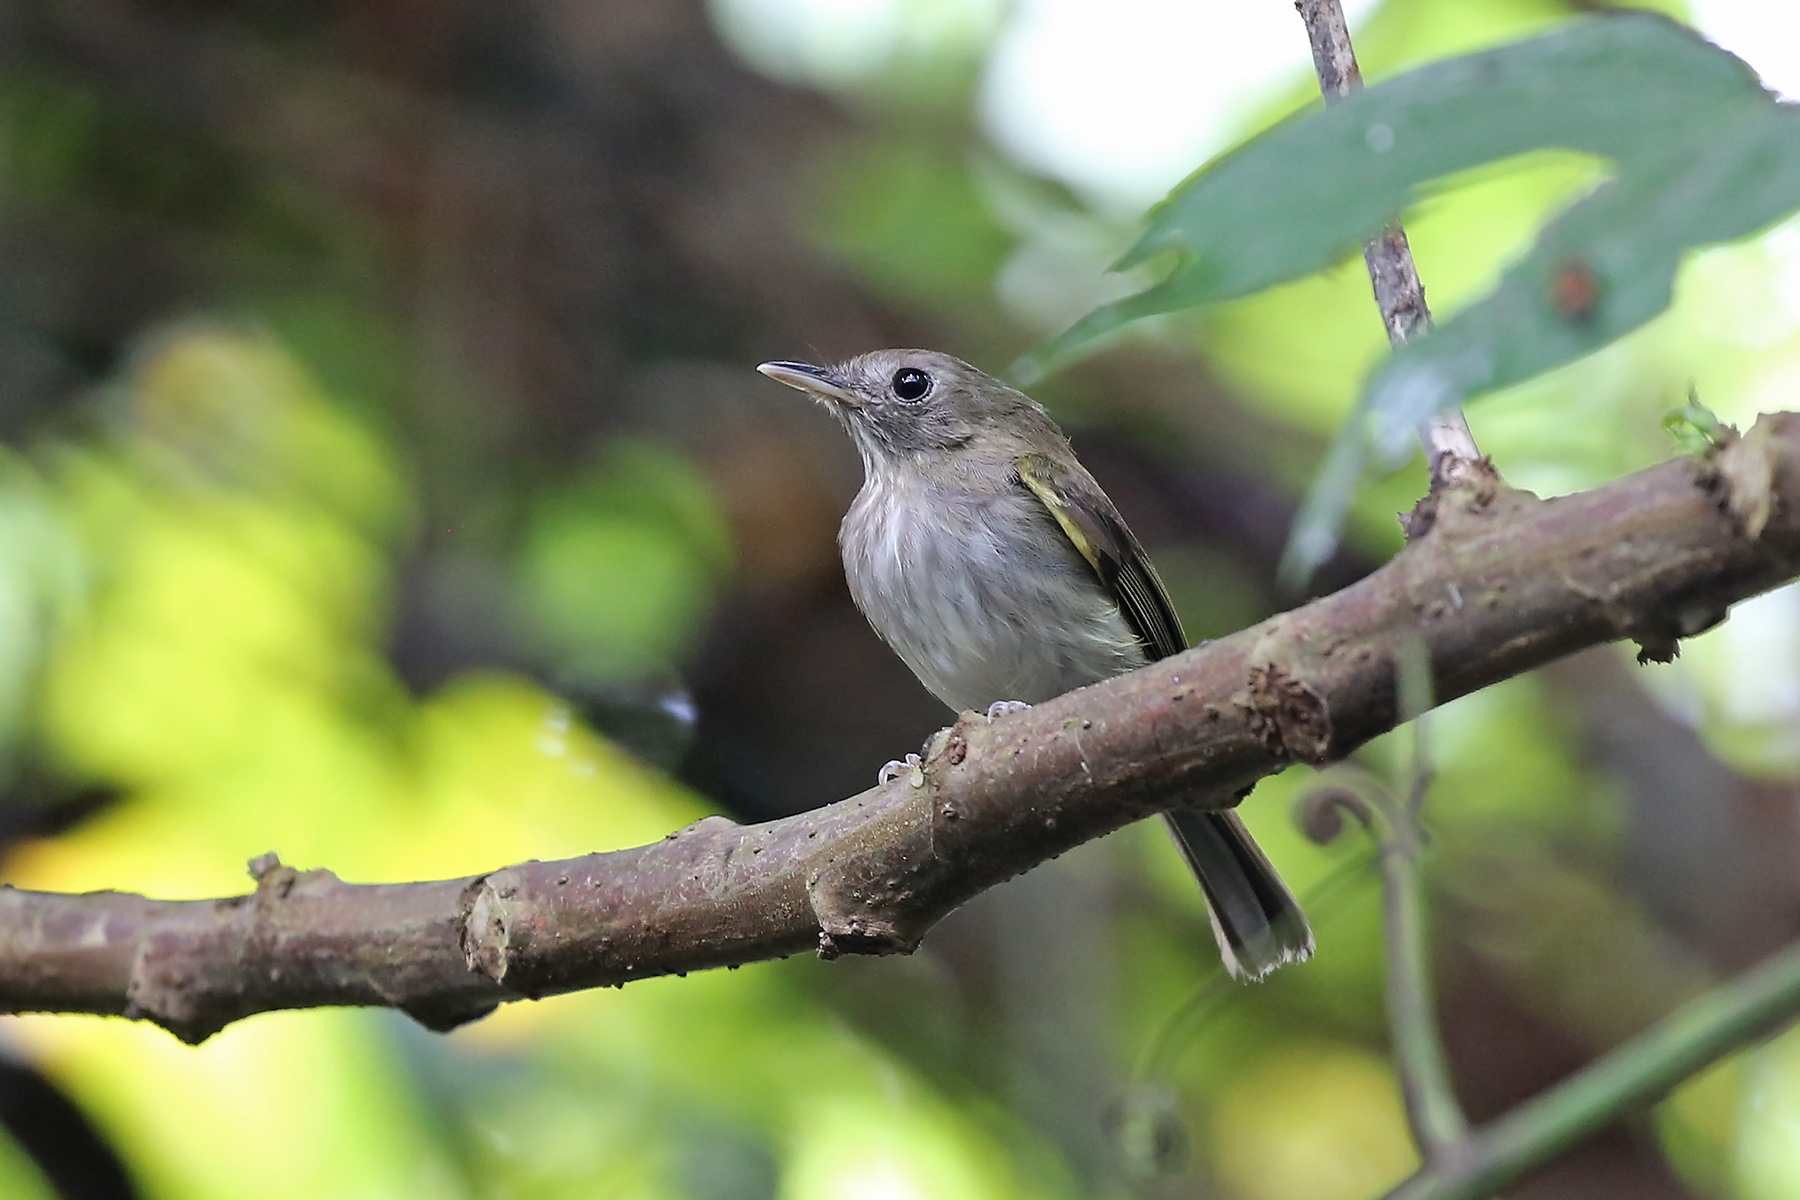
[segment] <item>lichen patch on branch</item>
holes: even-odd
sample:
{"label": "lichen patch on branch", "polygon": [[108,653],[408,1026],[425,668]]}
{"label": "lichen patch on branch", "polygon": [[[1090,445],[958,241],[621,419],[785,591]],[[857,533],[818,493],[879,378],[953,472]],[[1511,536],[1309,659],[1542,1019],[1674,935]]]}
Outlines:
{"label": "lichen patch on branch", "polygon": [[497,985],[504,986],[508,963],[511,892],[503,893],[494,882],[496,875],[505,875],[503,871],[480,878],[463,893],[463,919],[461,923],[461,943],[468,969],[483,975]]}
{"label": "lichen patch on branch", "polygon": [[1329,711],[1322,696],[1306,683],[1290,674],[1280,664],[1264,664],[1250,667],[1248,688],[1251,727],[1268,752],[1300,762],[1317,764],[1326,760],[1331,750],[1332,725]]}

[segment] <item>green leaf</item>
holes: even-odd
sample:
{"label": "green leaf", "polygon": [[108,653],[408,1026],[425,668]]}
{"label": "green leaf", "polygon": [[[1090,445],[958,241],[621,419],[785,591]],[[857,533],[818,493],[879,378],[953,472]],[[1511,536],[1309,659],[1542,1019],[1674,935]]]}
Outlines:
{"label": "green leaf", "polygon": [[[1579,19],[1543,36],[1421,68],[1357,93],[1340,104],[1298,115],[1202,169],[1151,211],[1145,233],[1114,267],[1122,271],[1171,252],[1177,259],[1171,274],[1150,289],[1099,309],[1028,357],[1024,369],[1047,373],[1089,349],[1097,338],[1134,319],[1239,297],[1330,267],[1407,205],[1429,180],[1537,149],[1555,147],[1603,155],[1617,163],[1618,180],[1569,212],[1603,210],[1563,231],[1563,240],[1577,242],[1619,215],[1678,219],[1681,234],[1721,240],[1758,227],[1785,210],[1769,202],[1792,191],[1787,171],[1747,181],[1756,195],[1727,196],[1722,211],[1710,193],[1734,191],[1721,181],[1691,180],[1698,159],[1735,168],[1800,167],[1792,114],[1778,106],[1746,65],[1675,22],[1648,13]],[[1694,183],[1710,184],[1705,202],[1686,200]]]}
{"label": "green leaf", "polygon": [[1095,311],[1020,363],[1020,374],[1042,374],[1091,349],[1096,339],[1139,317],[1233,299],[1331,266],[1400,211],[1433,179],[1535,150],[1560,147],[1610,159],[1614,175],[1547,226],[1534,249],[1485,297],[1430,334],[1399,349],[1367,383],[1358,410],[1298,523],[1287,567],[1292,578],[1329,553],[1362,463],[1371,451],[1391,460],[1408,450],[1415,427],[1429,415],[1572,361],[1636,329],[1666,308],[1684,251],[1749,235],[1800,207],[1800,110],[1779,104],[1744,63],[1672,20],[1636,13],[1583,18],[1537,38],[1431,65],[1367,89],[1334,106],[1291,119],[1195,174],[1152,212],[1145,233],[1116,266],[1122,270],[1170,254],[1176,265],[1157,286]]}

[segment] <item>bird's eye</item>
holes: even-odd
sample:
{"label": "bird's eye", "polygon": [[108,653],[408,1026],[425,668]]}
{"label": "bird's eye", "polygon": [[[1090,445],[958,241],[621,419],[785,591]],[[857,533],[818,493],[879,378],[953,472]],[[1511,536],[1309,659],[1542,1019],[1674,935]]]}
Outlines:
{"label": "bird's eye", "polygon": [[894,394],[903,401],[916,401],[924,397],[932,388],[932,379],[929,374],[916,368],[908,367],[898,370],[892,378],[891,385]]}

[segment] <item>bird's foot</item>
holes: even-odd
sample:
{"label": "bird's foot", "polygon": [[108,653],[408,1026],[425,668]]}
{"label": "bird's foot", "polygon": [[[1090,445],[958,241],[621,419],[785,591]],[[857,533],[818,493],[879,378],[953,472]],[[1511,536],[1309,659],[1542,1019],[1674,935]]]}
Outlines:
{"label": "bird's foot", "polygon": [[988,708],[986,713],[987,719],[991,722],[1000,717],[1027,710],[1032,706],[1028,703],[1016,700],[999,700],[992,703]]}
{"label": "bird's foot", "polygon": [[904,760],[890,760],[878,771],[878,785],[885,785],[902,776],[922,768],[922,759],[918,753],[909,753]]}

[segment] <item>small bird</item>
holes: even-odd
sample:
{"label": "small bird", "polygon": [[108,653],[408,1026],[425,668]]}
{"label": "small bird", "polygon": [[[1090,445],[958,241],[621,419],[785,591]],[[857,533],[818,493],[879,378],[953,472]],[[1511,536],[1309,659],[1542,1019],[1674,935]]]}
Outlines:
{"label": "small bird", "polygon": [[[828,368],[790,360],[762,363],[760,373],[821,400],[846,427],[862,459],[865,481],[840,526],[839,539],[851,595],[874,628],[931,692],[955,710],[985,710],[991,718],[1180,652],[1188,645],[1165,589],[1140,544],[1048,414],[1029,397],[950,355],[914,349],[873,351]],[[1167,823],[1202,889],[1225,966],[1237,979],[1261,979],[1279,965],[1308,958],[1315,942],[1297,903],[1234,811],[1184,811],[1166,814]]]}

